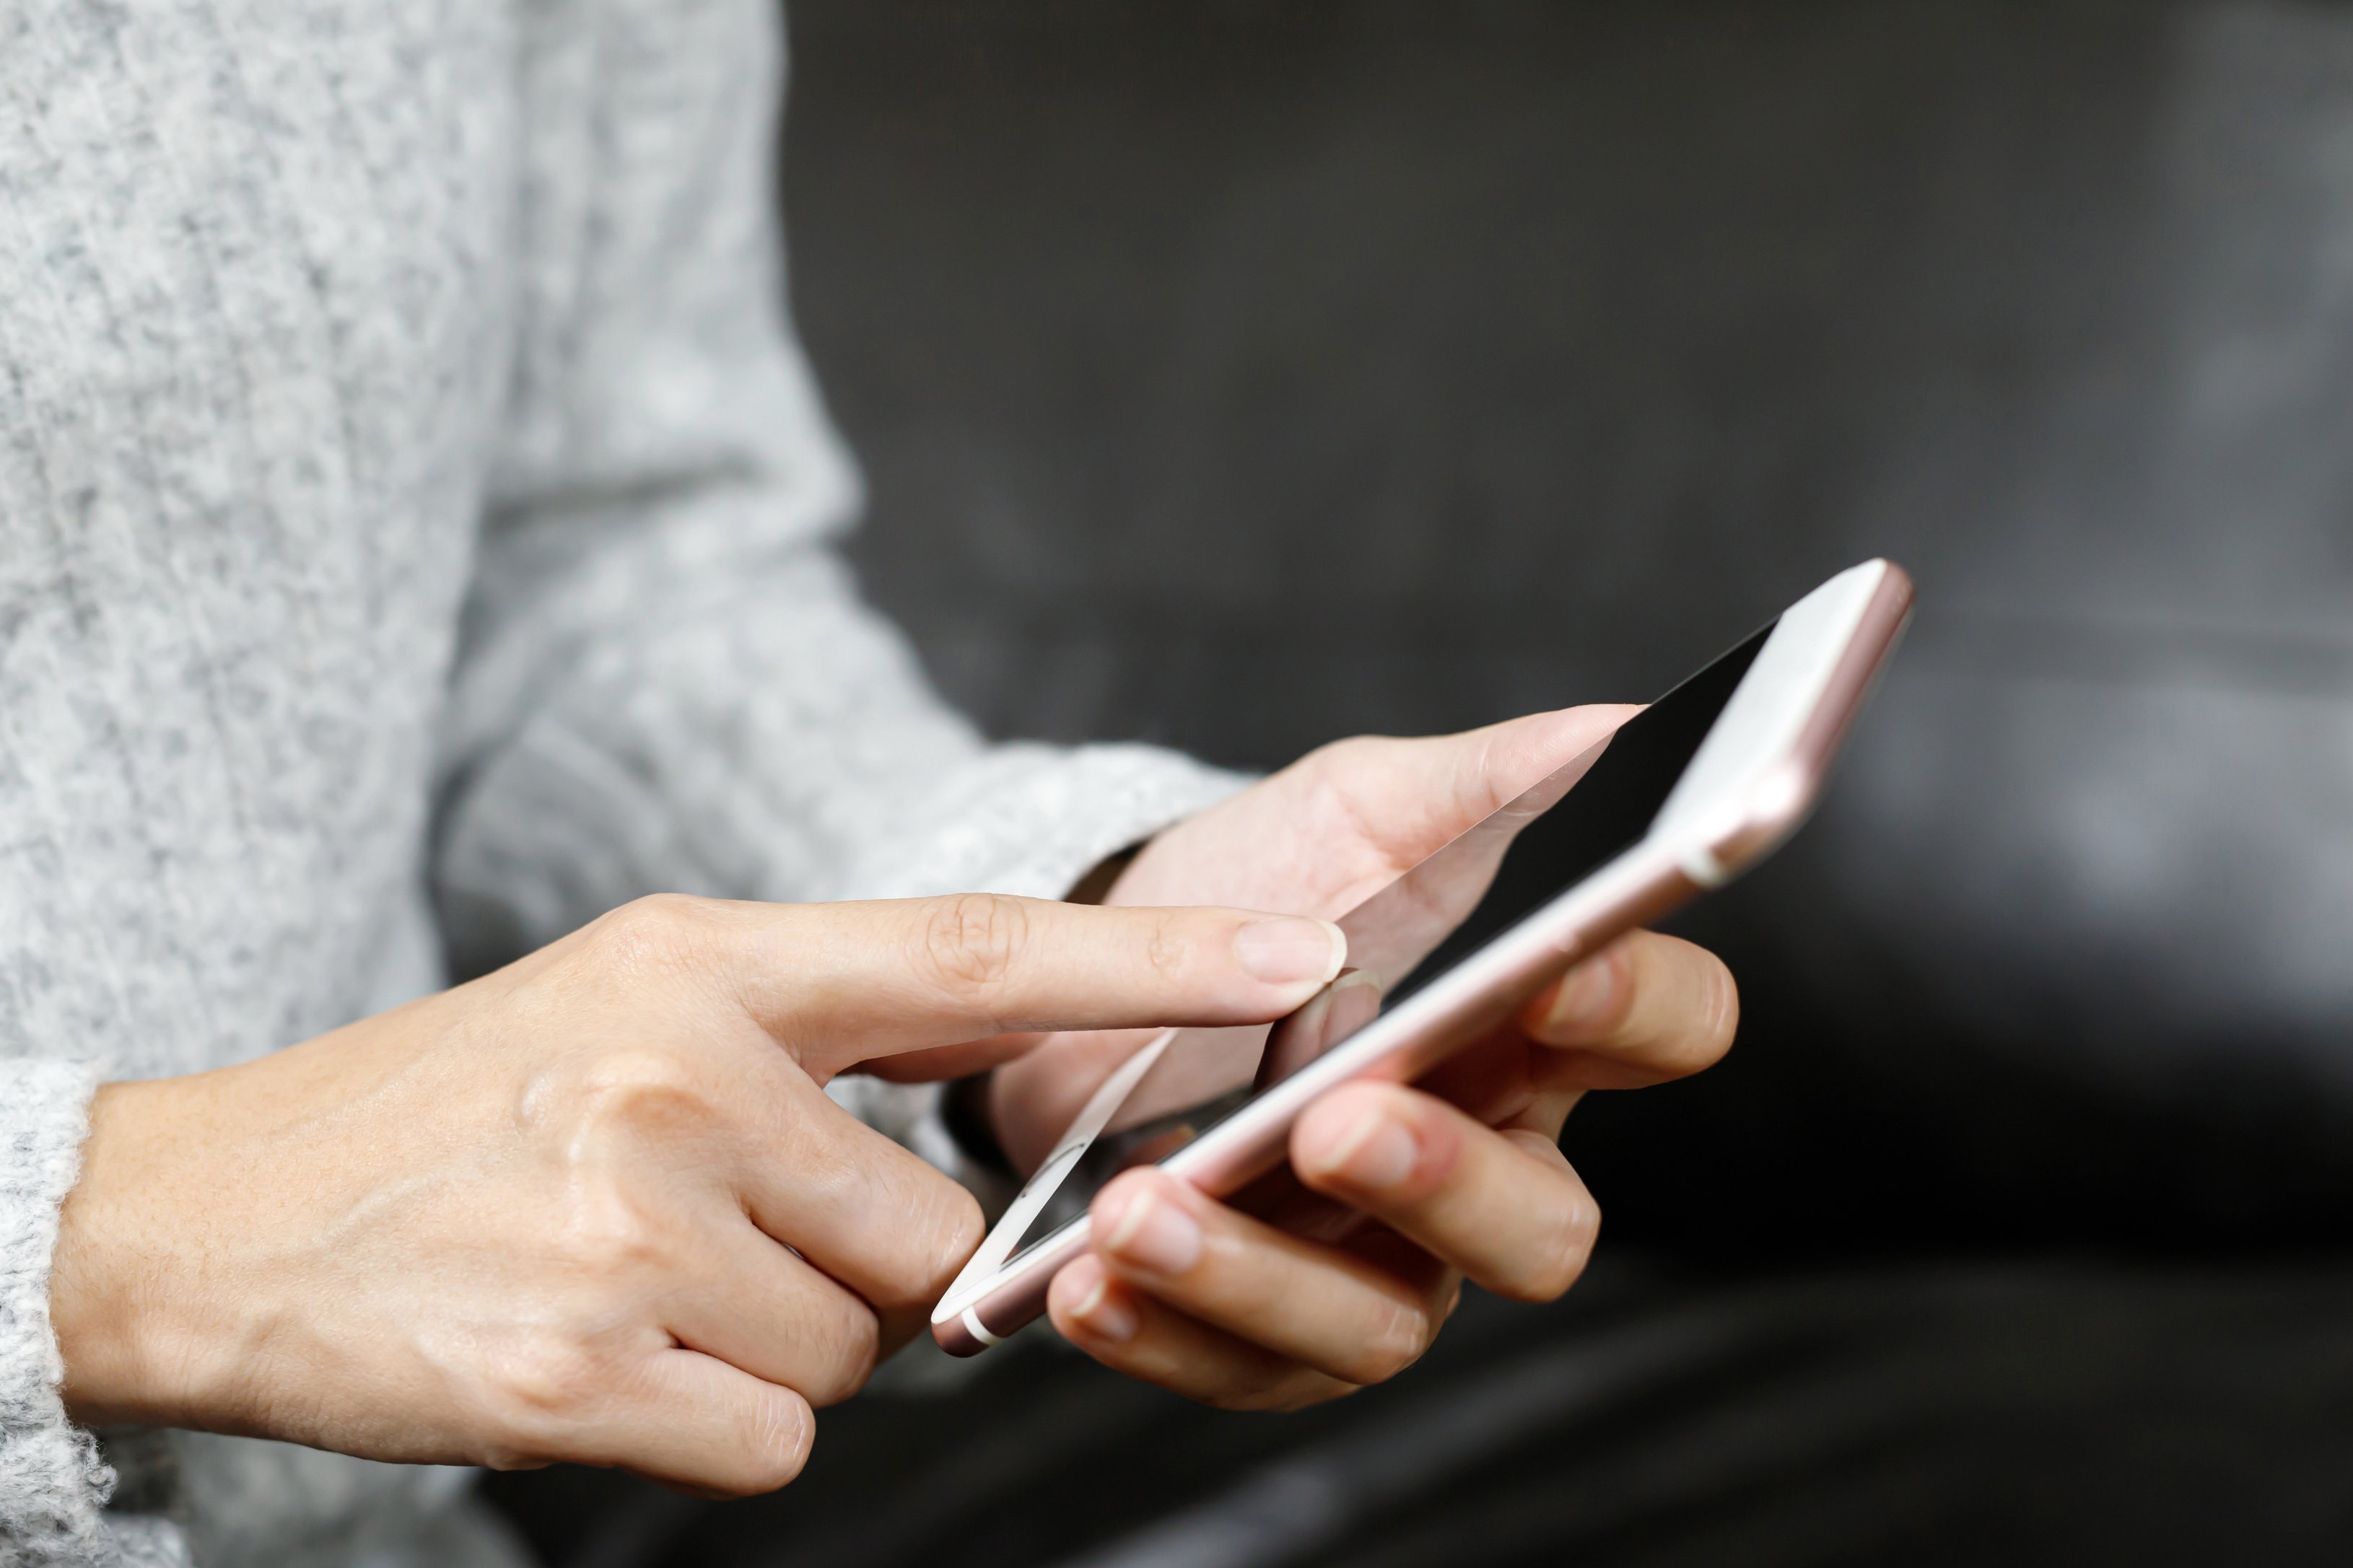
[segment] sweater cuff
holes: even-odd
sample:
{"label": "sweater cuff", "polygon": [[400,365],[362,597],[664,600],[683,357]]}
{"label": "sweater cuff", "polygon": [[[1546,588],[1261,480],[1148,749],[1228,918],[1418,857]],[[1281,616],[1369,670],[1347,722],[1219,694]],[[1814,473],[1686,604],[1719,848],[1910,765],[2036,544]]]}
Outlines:
{"label": "sweater cuff", "polygon": [[62,1201],[76,1181],[96,1073],[87,1065],[52,1059],[0,1060],[0,1560],[39,1563],[100,1562],[116,1553],[100,1518],[114,1479],[89,1434],[70,1425],[58,1389],[64,1369],[48,1313],[49,1280]]}
{"label": "sweater cuff", "polygon": [[[923,826],[863,856],[843,892],[852,898],[914,897],[954,891],[984,891],[1060,900],[1100,861],[1236,793],[1250,780],[1157,748],[1129,743],[1064,750],[1025,744],[997,747],[945,781],[917,815]],[[948,1131],[941,1110],[944,1085],[896,1085],[866,1077],[843,1077],[828,1088],[838,1102],[973,1190],[993,1220],[1018,1186],[1008,1175],[969,1157]]]}
{"label": "sweater cuff", "polygon": [[1095,745],[1069,750],[1029,744],[997,746],[955,772],[916,805],[912,816],[920,826],[868,847],[850,868],[842,897],[892,899],[976,890],[1061,900],[1096,863],[1240,791],[1250,780],[1158,748],[1138,744]]}

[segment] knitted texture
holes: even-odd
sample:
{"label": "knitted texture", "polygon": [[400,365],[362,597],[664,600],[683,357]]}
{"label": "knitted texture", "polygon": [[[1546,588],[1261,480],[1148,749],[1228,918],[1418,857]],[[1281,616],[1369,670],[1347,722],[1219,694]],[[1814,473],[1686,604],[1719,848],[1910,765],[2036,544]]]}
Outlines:
{"label": "knitted texture", "polygon": [[88,1434],[68,1427],[56,1390],[62,1370],[48,1319],[47,1289],[59,1204],[75,1181],[81,1124],[96,1078],[87,1067],[61,1060],[24,1059],[0,1062],[0,1499],[5,1499],[11,1534],[41,1540],[64,1553],[88,1553],[103,1544],[94,1514],[84,1500],[111,1492],[114,1479]]}
{"label": "knitted texture", "polygon": [[[783,316],[781,256],[770,216],[781,37],[770,0],[22,0],[0,8],[0,1560],[15,1563],[493,1563],[510,1551],[465,1504],[460,1473],[390,1468],[229,1437],[76,1432],[62,1416],[45,1281],[93,1077],[184,1074],[275,1049],[444,983],[444,955],[471,973],[653,889],[794,900],[977,886],[1052,894],[1101,856],[1226,793],[1234,780],[1148,749],[992,749],[929,694],[903,642],[863,606],[828,543],[853,518],[860,490]],[[920,1102],[873,1092],[871,1112],[902,1127]]]}

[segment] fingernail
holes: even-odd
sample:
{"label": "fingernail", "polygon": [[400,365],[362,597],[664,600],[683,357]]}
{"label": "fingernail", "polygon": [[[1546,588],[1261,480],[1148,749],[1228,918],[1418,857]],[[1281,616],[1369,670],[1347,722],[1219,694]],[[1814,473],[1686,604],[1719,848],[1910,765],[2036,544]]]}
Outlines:
{"label": "fingernail", "polygon": [[1105,1244],[1109,1250],[1129,1264],[1156,1274],[1176,1275],[1191,1267],[1200,1255],[1204,1239],[1197,1221],[1175,1204],[1145,1189],[1131,1198],[1115,1221]]}
{"label": "fingernail", "polygon": [[1419,1158],[1419,1143],[1409,1131],[1380,1112],[1366,1110],[1351,1124],[1328,1157],[1326,1171],[1364,1190],[1381,1191],[1398,1186],[1410,1174]]}
{"label": "fingernail", "polygon": [[1338,927],[1327,921],[1301,918],[1258,920],[1240,928],[1234,939],[1234,951],[1240,966],[1253,977],[1266,984],[1286,985],[1310,981],[1322,985],[1338,973],[1345,962],[1347,942]]}
{"label": "fingernail", "polygon": [[1619,1001],[1619,981],[1616,963],[1605,956],[1590,960],[1572,972],[1557,990],[1546,1017],[1549,1025],[1567,1032],[1598,1026],[1606,1021]]}
{"label": "fingernail", "polygon": [[1140,1327],[1137,1316],[1130,1307],[1112,1295],[1109,1278],[1098,1278],[1092,1289],[1073,1310],[1074,1319],[1090,1333],[1104,1340],[1124,1342],[1133,1338]]}

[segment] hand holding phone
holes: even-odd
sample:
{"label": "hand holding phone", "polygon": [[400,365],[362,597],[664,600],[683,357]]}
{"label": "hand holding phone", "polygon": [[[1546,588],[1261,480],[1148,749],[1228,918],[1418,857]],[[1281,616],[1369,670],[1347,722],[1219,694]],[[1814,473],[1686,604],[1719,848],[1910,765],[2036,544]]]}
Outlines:
{"label": "hand holding phone", "polygon": [[[1183,907],[1207,900],[1338,920],[1529,787],[1604,741],[1640,708],[1632,705],[1588,705],[1523,717],[1465,733],[1410,738],[1359,736],[1323,746],[1253,787],[1157,835],[1103,896],[1108,904]],[[1013,1166],[1026,1175],[1037,1168],[1104,1078],[1158,1033],[1142,1030],[1121,1037],[1063,1035],[997,1068],[991,1081],[991,1128]],[[1410,941],[1411,931],[1358,931],[1355,963],[1362,968],[1370,943]],[[1401,920],[1420,922],[1422,911],[1399,910]],[[1423,935],[1423,947],[1445,933],[1442,927]]]}
{"label": "hand holding phone", "polygon": [[[1439,1034],[1454,1036],[1430,1048],[1429,1058],[1415,1066],[1391,1048],[1379,1077],[1409,1076],[1454,1050],[1478,1032],[1472,1025],[1492,1024],[1578,956],[1591,953],[1614,934],[1607,909],[1599,917],[1588,898],[1581,944],[1555,942],[1550,949],[1535,955],[1534,970],[1496,984],[1493,954],[1473,963],[1486,949],[1478,939],[1497,934],[1498,910],[1520,900],[1520,913],[1525,913],[1530,865],[1547,861],[1555,879],[1536,876],[1536,904],[1576,879],[1562,872],[1562,856],[1578,852],[1572,828],[1579,822],[1600,831],[1601,843],[1583,846],[1586,861],[1608,861],[1630,838],[1642,838],[1645,821],[1654,827],[1697,822],[1690,796],[1704,795],[1721,804],[1737,795],[1743,805],[1765,810],[1741,830],[1772,829],[1765,817],[1780,811],[1784,829],[1810,798],[1810,783],[1796,791],[1796,798],[1778,799],[1773,795],[1788,793],[1786,781],[1770,777],[1773,769],[1724,770],[1728,742],[1700,742],[1720,732],[1747,748],[1747,763],[1762,759],[1811,767],[1816,774],[1859,697],[1862,682],[1883,655],[1906,598],[1901,574],[1879,563],[1846,574],[1788,616],[1771,635],[1760,634],[1710,671],[1718,680],[1712,699],[1704,679],[1688,684],[1604,746],[1545,782],[1553,790],[1546,799],[1541,789],[1465,838],[1437,862],[1416,870],[1396,889],[1343,921],[1352,927],[1357,970],[1328,995],[1259,1040],[1201,1034],[1160,1043],[1152,1061],[1137,1068],[1130,1044],[1111,1054],[1129,1058],[1129,1089],[1141,1091],[1102,1119],[1108,1143],[1090,1143],[1071,1161],[1092,1168],[1092,1180],[1156,1142],[1155,1152],[1168,1152],[1174,1140],[1187,1148],[1177,1149],[1166,1169],[1199,1175],[1204,1151],[1233,1150],[1238,1132],[1257,1124],[1261,1136],[1272,1125],[1272,1141],[1251,1156],[1259,1164],[1280,1163],[1283,1132],[1296,1118],[1303,1100],[1294,1086],[1310,1079],[1325,1088],[1353,1074],[1330,1070],[1330,1060],[1358,1051],[1356,1066],[1366,1066],[1361,1042],[1394,1038],[1399,1017],[1428,1019],[1428,1005],[1414,998],[1440,991],[1445,977],[1465,968],[1477,976],[1481,961],[1490,968],[1485,982],[1457,996]],[[1563,723],[1592,722],[1597,731],[1606,731],[1620,714],[1589,715],[1580,721],[1574,713],[1523,722],[1444,742],[1351,742],[1357,748],[1427,749],[1446,755],[1458,772],[1472,773],[1463,761],[1465,743],[1509,745],[1513,737],[1535,737]],[[1290,877],[1295,885],[1320,870],[1332,873],[1316,896],[1355,895],[1395,874],[1377,863],[1381,857],[1358,855],[1375,864],[1268,865],[1270,884]],[[1057,1238],[1043,1234],[1052,1226],[1039,1223],[1037,1207],[1027,1215],[1030,1242],[997,1273],[1026,1272],[1039,1285],[1060,1259],[1042,1258],[1035,1242],[1039,1237],[1065,1248],[1064,1258],[1083,1251],[1069,1232]],[[1696,877],[1731,868],[1722,862],[1712,868],[1685,852],[1667,863],[1671,875],[1661,887],[1657,856],[1625,853],[1617,858],[1650,864],[1651,891],[1671,897],[1687,894]],[[1472,902],[1477,905],[1470,929],[1415,970],[1416,960]],[[1248,887],[1225,887],[1220,896],[1326,913],[1347,907],[1340,903],[1276,902]],[[1297,836],[1304,852],[1347,847],[1346,837],[1318,832],[1316,823],[1303,822]],[[970,1287],[1008,1259],[983,1255],[942,1307],[973,1296]],[[1242,1102],[1243,1111],[1226,1123],[1208,1129],[1215,1110],[1205,1091],[1222,1086],[1223,1097]],[[1628,952],[1640,967],[1655,968],[1652,960],[1679,949],[1665,939],[1650,939]],[[1715,840],[1736,866],[1745,852],[1752,857],[1765,846],[1753,833],[1746,845],[1735,841],[1738,834],[1716,834]],[[1355,1033],[1368,1005],[1386,988],[1391,998],[1391,1011],[1369,1031]],[[1690,776],[1705,781],[1713,774],[1715,783],[1682,793],[1684,798],[1675,811],[1662,810],[1662,798],[1676,792],[1677,780]],[[1620,1064],[1619,1070],[1630,1078],[1670,1075],[1680,1064],[1645,1065],[1638,1062]],[[1008,1303],[1000,1298],[980,1309],[981,1327],[990,1331],[1011,1326],[993,1315]],[[1642,913],[1639,900],[1619,898],[1616,930]],[[1023,1240],[1017,1233],[1026,1217],[1018,1210],[999,1231],[998,1241]],[[1637,764],[1642,752],[1656,752],[1670,763],[1662,778],[1658,768],[1646,772]],[[1250,1172],[1230,1170],[1205,1184],[1229,1191]],[[1459,1077],[1489,1053],[1482,1050],[1448,1065],[1447,1073]],[[1631,827],[1616,821],[1602,807],[1617,795],[1616,816],[1637,811]],[[1536,837],[1521,842],[1521,830],[1546,837],[1549,847],[1541,855],[1530,855]],[[1317,1116],[1309,1116],[1293,1141],[1294,1148],[1314,1131]],[[1499,860],[1501,874],[1483,900],[1479,897]],[[1548,816],[1543,814],[1565,794],[1571,805]],[[1610,1066],[1607,1052],[1596,1052],[1587,1065]],[[1599,863],[1583,867],[1596,875],[1588,880],[1608,882]],[[1609,970],[1627,968],[1623,963],[1588,973],[1607,981]],[[1050,1163],[1039,1187],[1051,1186],[1055,1167]],[[1684,852],[1711,847],[1704,832],[1695,847],[1686,843]],[[1765,721],[1796,717],[1795,730]],[[1673,991],[1672,984],[1652,985],[1643,995]],[[1428,780],[1414,784],[1426,798],[1432,794]],[[1092,1267],[1092,1259],[1070,1269],[1073,1277]],[[1284,1079],[1285,1072],[1306,1064],[1298,1079]],[[1347,1094],[1330,1095],[1328,1103],[1342,1106]],[[1068,1317],[1058,1291],[1057,1320]],[[935,1331],[955,1325],[952,1320],[935,1321]],[[1691,837],[1651,833],[1650,838]],[[1778,688],[1780,700],[1765,700]],[[1018,1321],[1018,1308],[1005,1314]],[[1274,794],[1269,785],[1252,795]],[[1419,935],[1409,934],[1419,918]],[[1695,731],[1687,721],[1699,715]],[[1481,1135],[1491,1145],[1493,1134]]]}

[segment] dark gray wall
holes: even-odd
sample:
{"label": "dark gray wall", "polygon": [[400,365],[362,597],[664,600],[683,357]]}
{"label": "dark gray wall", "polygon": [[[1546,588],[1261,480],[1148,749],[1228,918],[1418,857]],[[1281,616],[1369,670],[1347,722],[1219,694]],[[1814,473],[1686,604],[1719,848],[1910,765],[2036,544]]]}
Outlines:
{"label": "dark gray wall", "polygon": [[2167,1247],[2353,1238],[2353,10],[2289,4],[1299,4],[808,0],[798,5],[786,187],[801,328],[873,486],[872,524],[857,550],[872,594],[913,628],[945,689],[1004,734],[1147,736],[1259,766],[1352,730],[1434,731],[1571,700],[1646,696],[1835,566],[1883,552],[1915,569],[1923,614],[1821,822],[1783,859],[1694,919],[1742,971],[1750,1019],[1736,1059],[1709,1081],[1583,1109],[1568,1140],[1621,1234],[1710,1252],[2116,1240]]}

